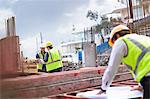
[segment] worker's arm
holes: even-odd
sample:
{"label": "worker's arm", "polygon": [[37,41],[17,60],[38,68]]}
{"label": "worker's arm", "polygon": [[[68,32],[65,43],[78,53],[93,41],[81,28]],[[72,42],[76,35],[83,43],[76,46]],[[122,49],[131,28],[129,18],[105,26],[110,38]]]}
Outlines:
{"label": "worker's arm", "polygon": [[38,53],[36,55],[36,63],[40,63],[40,57]]}
{"label": "worker's arm", "polygon": [[121,40],[117,40],[114,45],[112,49],[111,56],[110,57],[108,66],[104,73],[102,80],[102,89],[104,90],[108,90],[106,89],[110,86],[113,79],[116,73],[121,62],[123,55],[124,57],[127,53],[127,47],[125,43],[123,43],[125,42]]}
{"label": "worker's arm", "polygon": [[49,55],[48,52],[45,53],[44,62],[47,62],[48,60]]}
{"label": "worker's arm", "polygon": [[39,59],[40,58],[38,52],[36,55],[36,59]]}

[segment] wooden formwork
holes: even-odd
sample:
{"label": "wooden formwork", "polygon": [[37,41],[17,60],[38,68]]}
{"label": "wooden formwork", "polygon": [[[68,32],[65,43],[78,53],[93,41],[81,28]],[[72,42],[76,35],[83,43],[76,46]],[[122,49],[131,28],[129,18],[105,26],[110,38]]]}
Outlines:
{"label": "wooden formwork", "polygon": [[0,73],[7,75],[9,75],[16,72],[20,63],[20,54],[19,41],[19,37],[17,36],[11,36],[1,39],[0,40]]}

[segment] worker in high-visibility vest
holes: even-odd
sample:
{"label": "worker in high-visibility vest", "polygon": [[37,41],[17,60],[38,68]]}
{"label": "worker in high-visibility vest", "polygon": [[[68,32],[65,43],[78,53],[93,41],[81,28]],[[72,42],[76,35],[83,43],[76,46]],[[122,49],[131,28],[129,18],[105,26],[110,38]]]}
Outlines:
{"label": "worker in high-visibility vest", "polygon": [[129,28],[124,25],[119,25],[115,27],[114,28],[111,32],[109,41],[109,45],[112,46],[112,50],[110,58],[107,69],[105,71],[102,80],[102,82],[101,91],[98,93],[105,92],[110,85],[118,69],[119,65],[121,62],[122,61],[129,69],[131,73],[137,82],[139,82],[139,87],[138,85],[137,89],[141,89],[144,91],[143,98],[146,99],[150,99],[150,38],[146,36],[142,35],[134,34],[130,34],[130,32]]}
{"label": "worker in high-visibility vest", "polygon": [[62,65],[62,60],[59,50],[58,50],[54,48],[53,49],[53,45],[52,42],[48,42],[46,43],[47,53],[46,52],[44,60],[46,63],[46,72],[50,73],[54,72],[58,72],[62,71],[63,63]]}
{"label": "worker in high-visibility vest", "polygon": [[37,67],[38,72],[45,72],[46,70],[46,65],[43,60],[45,56],[46,53],[45,48],[45,47],[44,42],[42,45],[41,43],[40,50],[36,55],[36,58],[38,62]]}

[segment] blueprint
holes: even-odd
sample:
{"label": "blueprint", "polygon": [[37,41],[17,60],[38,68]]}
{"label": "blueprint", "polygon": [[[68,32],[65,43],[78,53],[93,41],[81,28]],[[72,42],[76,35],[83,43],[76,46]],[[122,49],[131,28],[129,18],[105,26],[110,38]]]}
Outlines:
{"label": "blueprint", "polygon": [[143,93],[137,90],[131,91],[131,87],[129,86],[123,86],[119,87],[109,87],[105,95],[103,92],[103,94],[97,95],[97,93],[101,90],[95,90],[84,92],[78,93],[77,96],[80,97],[84,98],[97,99],[127,99],[141,97],[143,96]]}

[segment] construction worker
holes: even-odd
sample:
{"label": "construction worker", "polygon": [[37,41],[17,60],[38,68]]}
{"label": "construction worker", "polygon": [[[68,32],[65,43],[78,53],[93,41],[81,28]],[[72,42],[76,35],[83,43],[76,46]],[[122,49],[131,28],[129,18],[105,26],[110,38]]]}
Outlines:
{"label": "construction worker", "polygon": [[101,90],[99,93],[105,92],[110,85],[116,73],[121,62],[122,61],[129,69],[131,73],[137,82],[139,82],[139,85],[137,89],[139,89],[143,88],[144,93],[143,96],[144,99],[150,99],[150,38],[146,36],[142,35],[134,34],[130,34],[129,29],[129,28],[123,25],[118,25],[112,30],[110,35],[109,44],[111,46],[113,46],[108,66],[104,73],[102,80],[102,83]]}
{"label": "construction worker", "polygon": [[46,62],[46,72],[50,73],[54,72],[58,72],[62,71],[62,67],[63,67],[62,61],[60,53],[57,49],[53,48],[53,46],[52,42],[47,42],[46,45],[46,47],[48,51],[45,55],[44,61]]}
{"label": "construction worker", "polygon": [[40,53],[39,51],[36,55],[36,59],[38,60],[37,68],[38,72],[45,72],[46,70],[46,65],[43,60],[45,56],[46,52],[45,49],[45,45],[43,44],[45,43],[41,44],[40,49]]}

